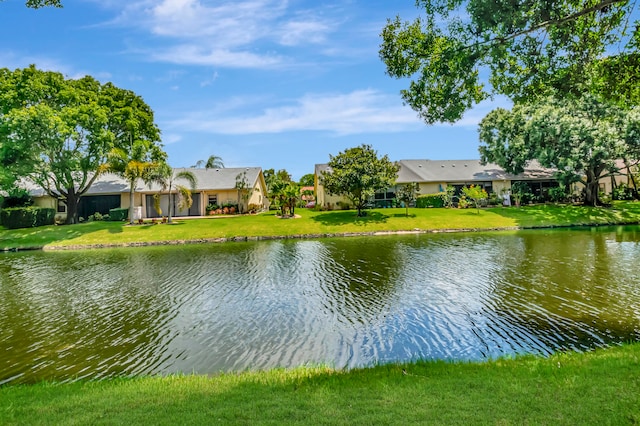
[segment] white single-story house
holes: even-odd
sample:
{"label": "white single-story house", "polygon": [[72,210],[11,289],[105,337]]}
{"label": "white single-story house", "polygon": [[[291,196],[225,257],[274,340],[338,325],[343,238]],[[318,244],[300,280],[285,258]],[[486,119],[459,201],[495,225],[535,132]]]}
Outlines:
{"label": "white single-story house", "polygon": [[[197,181],[196,189],[192,191],[192,206],[187,210],[178,210],[175,184],[188,186],[188,182],[179,179],[174,182],[172,190],[175,205],[174,216],[204,216],[208,205],[219,205],[230,204],[237,205],[241,211],[246,211],[250,205],[259,206],[260,210],[268,209],[269,205],[265,180],[260,167],[248,167],[244,168],[224,168],[214,169],[192,168],[174,168],[174,175],[186,170],[194,174]],[[81,198],[78,211],[79,217],[85,218],[97,212],[107,214],[112,208],[128,208],[130,203],[129,184],[122,178],[113,174],[107,173],[100,176]],[[167,215],[169,202],[168,190],[163,190],[158,184],[147,185],[140,179],[134,191],[135,218],[153,218]],[[56,219],[63,220],[66,216],[66,207],[63,201],[51,197],[41,188],[31,183],[24,185],[38,206],[56,208],[57,212]],[[155,211],[153,196],[160,193],[160,205],[162,213]],[[238,189],[238,183],[244,179],[247,197],[243,197]]]}

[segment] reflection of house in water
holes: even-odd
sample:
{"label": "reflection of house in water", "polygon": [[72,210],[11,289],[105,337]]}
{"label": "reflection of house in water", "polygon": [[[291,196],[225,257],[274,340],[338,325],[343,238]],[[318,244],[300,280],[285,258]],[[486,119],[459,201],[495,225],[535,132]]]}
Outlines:
{"label": "reflection of house in water", "polygon": [[[526,182],[534,196],[544,196],[548,189],[559,185],[555,177],[555,170],[542,167],[537,161],[531,161],[522,174],[515,175],[507,173],[500,167],[491,163],[483,165],[477,160],[398,160],[400,167],[398,174],[396,186],[376,193],[372,201],[375,207],[387,207],[392,205],[398,185],[409,183],[418,183],[420,189],[419,194],[432,194],[444,191],[447,186],[452,185],[458,194],[464,186],[477,185],[482,186],[489,194],[493,193],[500,194],[509,190],[515,182]],[[327,164],[316,164],[315,169],[315,186],[317,205],[330,208],[347,201],[344,197],[326,193],[322,184],[321,176],[323,172],[331,172]],[[600,187],[603,192],[608,193],[616,186],[622,183],[632,186],[630,173],[626,171],[624,164],[620,162],[620,173],[615,176],[601,179]],[[573,190],[580,192],[582,187],[578,183]]]}

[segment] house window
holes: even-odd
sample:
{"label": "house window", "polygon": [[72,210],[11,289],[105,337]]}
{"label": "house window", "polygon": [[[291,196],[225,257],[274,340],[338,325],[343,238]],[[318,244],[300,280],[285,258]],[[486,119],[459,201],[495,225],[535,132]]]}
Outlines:
{"label": "house window", "polygon": [[208,204],[213,205],[217,205],[218,203],[217,194],[213,194],[215,195],[209,195],[208,198]]}
{"label": "house window", "polygon": [[57,212],[60,213],[66,213],[67,209],[66,203],[63,200],[59,199],[57,201]]}

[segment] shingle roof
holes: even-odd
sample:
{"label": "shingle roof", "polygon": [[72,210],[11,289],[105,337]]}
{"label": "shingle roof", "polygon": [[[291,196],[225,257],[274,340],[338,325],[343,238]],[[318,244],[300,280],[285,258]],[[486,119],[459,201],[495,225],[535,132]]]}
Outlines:
{"label": "shingle roof", "polygon": [[[462,182],[508,180],[549,179],[553,178],[554,170],[544,168],[535,161],[530,162],[523,173],[519,175],[508,174],[496,164],[490,164],[482,165],[479,160],[428,160],[398,160],[400,167],[397,180],[398,183],[420,182]],[[328,164],[315,164],[315,172],[319,173],[329,169]]]}
{"label": "shingle roof", "polygon": [[[214,169],[192,168],[174,168],[174,175],[186,170],[191,172],[195,175],[197,182],[196,188],[200,190],[222,190],[235,189],[236,183],[236,177],[246,172],[246,179],[250,186],[254,186],[261,171],[261,167],[249,167],[245,168],[224,168]],[[160,190],[160,186],[156,184],[149,186],[143,185],[139,185],[136,190],[142,192],[156,192]],[[178,180],[176,183],[184,185],[186,182]]]}

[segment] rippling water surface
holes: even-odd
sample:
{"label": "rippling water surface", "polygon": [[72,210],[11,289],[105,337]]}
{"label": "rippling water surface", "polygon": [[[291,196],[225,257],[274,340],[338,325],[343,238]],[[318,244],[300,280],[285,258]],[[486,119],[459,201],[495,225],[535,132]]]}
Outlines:
{"label": "rippling water surface", "polygon": [[589,348],[640,339],[640,274],[636,273],[640,254],[640,227],[500,233],[420,235],[237,243],[86,251],[9,253],[0,255],[0,384],[146,374],[199,373],[295,366],[321,363],[343,368],[422,358],[473,360],[522,353],[548,354],[557,350]]}

